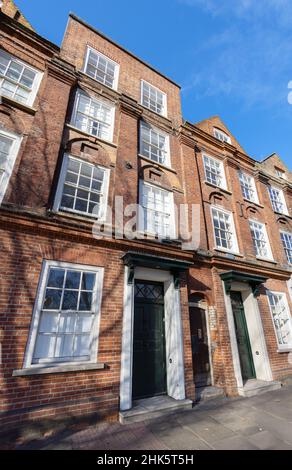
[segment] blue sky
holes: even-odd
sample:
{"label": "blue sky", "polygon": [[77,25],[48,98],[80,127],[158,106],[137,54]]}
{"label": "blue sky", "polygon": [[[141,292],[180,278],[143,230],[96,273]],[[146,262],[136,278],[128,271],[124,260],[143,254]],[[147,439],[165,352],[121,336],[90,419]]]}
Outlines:
{"label": "blue sky", "polygon": [[259,160],[276,151],[292,169],[292,105],[288,104],[288,84],[292,79],[292,0],[98,0],[52,0],[44,2],[37,0],[16,0],[17,5],[31,22],[39,34],[60,45],[69,12],[72,11],[96,28],[155,67],[181,85],[184,118],[191,122],[196,122],[218,113],[246,151],[253,157]]}

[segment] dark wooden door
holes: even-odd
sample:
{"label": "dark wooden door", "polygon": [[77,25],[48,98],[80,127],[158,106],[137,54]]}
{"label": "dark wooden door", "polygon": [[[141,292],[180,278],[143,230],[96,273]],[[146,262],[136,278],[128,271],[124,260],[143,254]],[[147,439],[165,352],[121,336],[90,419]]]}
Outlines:
{"label": "dark wooden door", "polygon": [[256,378],[255,370],[249,336],[247,326],[241,292],[231,292],[231,300],[234,318],[237,341],[240,361],[243,382],[249,379]]}
{"label": "dark wooden door", "polygon": [[190,315],[191,340],[192,344],[192,351],[193,371],[194,381],[197,387],[201,387],[211,385],[210,361],[209,354],[209,348],[207,327],[206,320],[206,314],[205,310],[198,307],[189,307]]}
{"label": "dark wooden door", "polygon": [[136,281],[135,286],[134,325],[133,352],[133,398],[136,399],[165,394],[166,392],[166,363],[165,340],[164,307],[164,291],[163,284],[157,283],[151,283],[144,281]]}

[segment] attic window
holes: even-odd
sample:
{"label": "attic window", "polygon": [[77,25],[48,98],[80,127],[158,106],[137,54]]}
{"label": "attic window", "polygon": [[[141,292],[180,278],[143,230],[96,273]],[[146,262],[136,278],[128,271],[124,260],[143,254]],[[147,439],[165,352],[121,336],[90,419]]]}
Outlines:
{"label": "attic window", "polygon": [[276,168],[275,167],[275,172],[277,177],[281,178],[286,179],[286,175],[284,171],[280,169]]}
{"label": "attic window", "polygon": [[227,143],[231,144],[231,140],[229,136],[227,134],[220,130],[216,128],[214,128],[214,136],[219,140],[223,142],[227,142]]}
{"label": "attic window", "polygon": [[21,16],[21,14],[19,10],[17,10],[14,15],[14,18],[17,22]]}

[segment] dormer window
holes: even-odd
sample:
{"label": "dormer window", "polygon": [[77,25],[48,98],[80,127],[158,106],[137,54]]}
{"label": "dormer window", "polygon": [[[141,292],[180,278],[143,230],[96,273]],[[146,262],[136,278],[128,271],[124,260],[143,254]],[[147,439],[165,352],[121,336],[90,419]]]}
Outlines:
{"label": "dormer window", "polygon": [[277,177],[284,179],[286,179],[286,175],[285,171],[281,170],[282,169],[275,168],[275,173]]}
{"label": "dormer window", "polygon": [[214,136],[219,140],[223,142],[227,142],[227,143],[231,144],[231,140],[229,136],[224,132],[216,128],[214,128]]}

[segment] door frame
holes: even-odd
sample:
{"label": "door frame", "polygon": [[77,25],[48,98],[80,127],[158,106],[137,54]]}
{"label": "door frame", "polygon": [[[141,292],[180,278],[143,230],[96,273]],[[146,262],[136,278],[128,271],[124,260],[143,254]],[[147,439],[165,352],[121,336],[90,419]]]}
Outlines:
{"label": "door frame", "polygon": [[[259,307],[257,300],[253,293],[251,286],[244,282],[233,282],[229,290],[241,292],[244,308],[248,332],[250,341],[256,376],[257,380],[272,381],[273,378],[268,354]],[[242,378],[240,362],[236,334],[232,307],[230,295],[226,293],[224,281],[222,281],[222,288],[223,290],[225,303],[232,355],[233,366],[239,395],[243,394],[243,388],[244,386]]]}
{"label": "door frame", "polygon": [[[241,326],[241,332],[244,336],[245,346],[248,357],[248,366],[252,376],[247,379],[248,380],[256,378],[256,373],[251,345],[249,332],[248,329],[246,317],[244,304],[241,292],[232,290],[230,292],[231,302],[232,305],[232,294],[239,294],[240,296],[237,300],[241,302],[239,308],[240,312],[238,314],[232,306],[234,320],[238,315],[242,315]],[[237,344],[237,346],[239,342],[238,333],[238,323],[236,329],[236,320],[235,325]],[[241,355],[239,352],[239,357],[241,364],[241,372],[243,376],[243,371],[244,367],[242,361]],[[240,348],[237,349],[240,350]]]}
{"label": "door frame", "polygon": [[180,290],[175,288],[174,276],[171,272],[158,269],[139,267],[134,267],[134,278],[130,284],[128,281],[130,267],[125,266],[124,279],[124,299],[123,322],[121,362],[120,387],[120,410],[125,411],[132,408],[133,355],[134,312],[134,279],[149,281],[155,281],[164,283],[165,332],[166,351],[167,395],[177,400],[182,400],[186,398],[185,391],[184,359],[183,336],[180,299]]}
{"label": "door frame", "polygon": [[[202,301],[196,302],[189,302],[188,305],[190,307],[194,307],[199,308],[205,311],[205,317],[207,329],[208,345],[209,358],[210,368],[211,385],[209,386],[214,386],[214,375],[213,371],[212,350],[212,345],[210,328],[209,319],[209,308],[207,304],[203,299]],[[189,310],[189,314],[190,316],[190,312]]]}
{"label": "door frame", "polygon": [[[155,281],[150,281],[148,280],[135,278],[134,285],[141,283],[145,285],[158,286],[163,289],[163,300],[156,301],[152,299],[142,298],[137,298],[134,292],[134,325],[133,348],[133,365],[135,358],[135,349],[134,345],[135,341],[135,331],[136,311],[136,307],[140,305],[144,306],[147,305],[151,305],[160,306],[162,309],[162,323],[163,327],[160,329],[163,333],[163,337],[161,339],[162,344],[161,344],[163,352],[162,356],[160,359],[164,361],[163,368],[164,369],[163,380],[164,390],[157,393],[157,392],[152,395],[145,395],[138,398],[141,399],[153,396],[162,396],[166,394],[167,383],[166,362],[166,349],[165,326],[165,313],[164,290],[164,283]],[[133,373],[132,382],[132,389],[135,382],[135,376]],[[139,369],[143,365],[139,362]]]}

